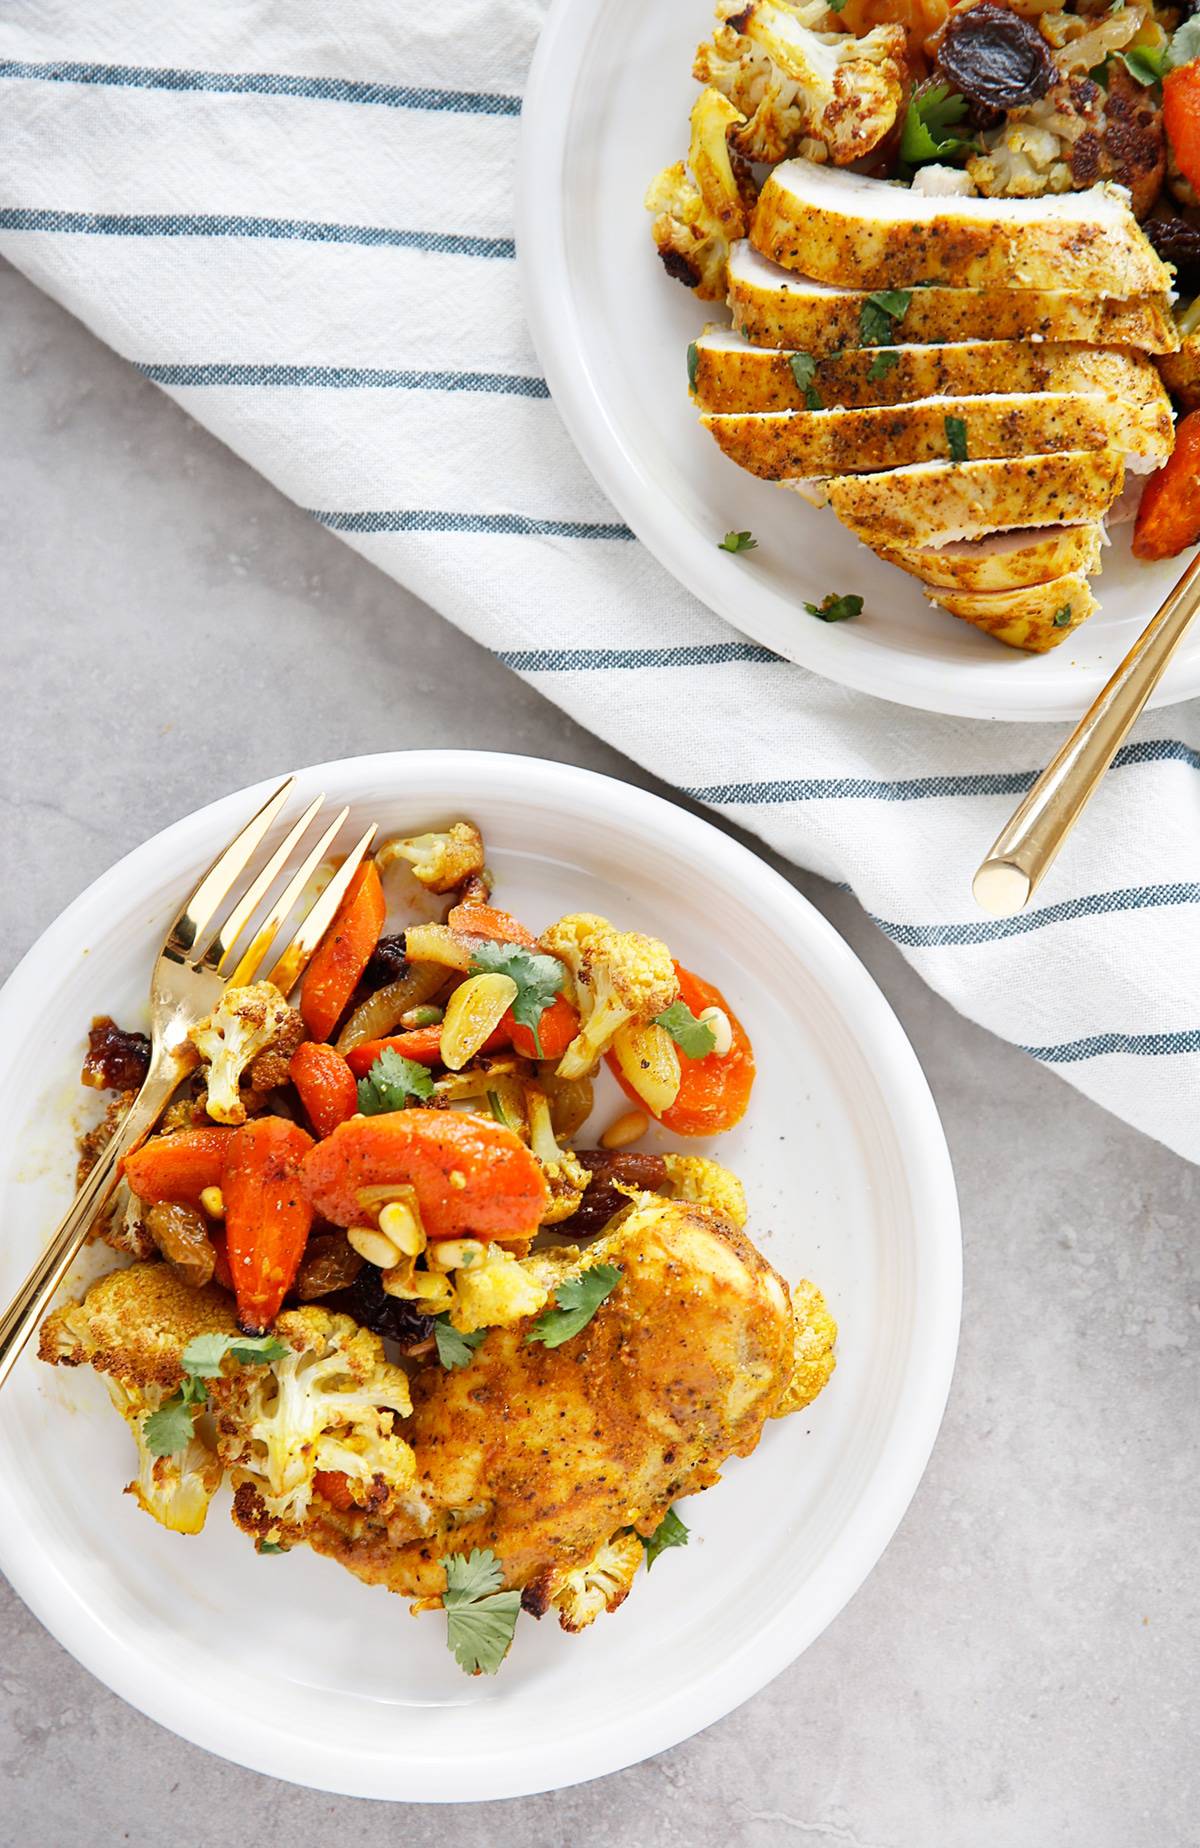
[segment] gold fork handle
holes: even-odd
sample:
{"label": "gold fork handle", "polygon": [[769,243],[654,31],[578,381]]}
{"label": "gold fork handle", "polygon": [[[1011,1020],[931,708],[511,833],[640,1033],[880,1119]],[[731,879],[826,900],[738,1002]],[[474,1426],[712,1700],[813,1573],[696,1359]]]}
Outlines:
{"label": "gold fork handle", "polygon": [[153,1066],[125,1119],[92,1168],[46,1248],[0,1318],[0,1388],[4,1383],[27,1341],[43,1317],[84,1242],[89,1229],[117,1187],[119,1162],[153,1127],[183,1075],[181,1066],[170,1057]]}
{"label": "gold fork handle", "polygon": [[975,874],[972,891],[981,908],[1000,917],[1017,914],[1032,896],[1158,682],[1200,604],[1200,554],[1185,571],[1099,696],[1016,810]]}

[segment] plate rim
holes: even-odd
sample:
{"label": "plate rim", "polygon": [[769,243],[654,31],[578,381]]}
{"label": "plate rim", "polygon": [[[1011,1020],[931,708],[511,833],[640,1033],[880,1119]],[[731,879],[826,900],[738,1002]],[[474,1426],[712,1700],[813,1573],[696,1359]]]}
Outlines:
{"label": "plate rim", "polygon": [[[905,708],[963,718],[1015,723],[1078,720],[1104,682],[1082,679],[1077,697],[1064,690],[1033,699],[1031,675],[1010,673],[1011,695],[1001,702],[989,677],[985,691],[949,666],[940,671],[920,652],[844,648],[840,629],[795,623],[795,644],[784,646],[777,634],[767,640],[746,623],[743,573],[704,574],[704,547],[664,493],[643,473],[620,438],[586,357],[566,258],[563,171],[580,60],[610,0],[552,0],[532,61],[523,96],[517,152],[515,218],[518,279],[527,323],[555,406],[587,469],[637,539],[678,583],[735,630],[834,683]],[[1200,647],[1193,661],[1176,661],[1147,701],[1147,711],[1172,707],[1200,694]],[[754,594],[794,622],[796,611],[779,593],[760,583]]]}
{"label": "plate rim", "polygon": [[[840,1011],[849,995],[857,1028],[880,1072],[884,1099],[904,1160],[904,1177],[928,1233],[921,1247],[922,1326],[930,1337],[905,1380],[913,1411],[872,1484],[868,1516],[860,1515],[854,1543],[822,1561],[809,1583],[820,1585],[817,1617],[776,1626],[630,1722],[618,1717],[573,1748],[570,1766],[556,1765],[554,1742],[540,1741],[514,1761],[485,1753],[449,1767],[431,1757],[420,1774],[412,1759],[333,1745],[320,1753],[260,1713],[231,1712],[216,1691],[181,1686],[154,1657],[138,1650],[135,1634],[109,1629],[38,1542],[14,1491],[0,1479],[0,1565],[18,1595],[53,1637],[100,1682],[147,1717],[222,1758],[294,1783],[353,1796],[436,1803],[495,1800],[544,1792],[616,1772],[688,1739],[744,1702],[786,1668],[833,1622],[879,1561],[920,1483],[942,1421],[957,1353],[962,1287],[961,1231],[956,1186],[940,1116],[912,1044],[875,979],[818,909],[760,856],[704,819],[652,792],[595,771],[519,754],[461,750],[375,752],[296,770],[300,787],[341,777],[398,782],[406,769],[436,778],[452,771],[524,780],[526,795],[546,800],[546,778],[553,778],[553,804],[568,807],[574,793],[620,801],[649,824],[669,821],[677,836],[691,837],[733,876],[748,875],[802,919],[814,954],[814,974]],[[281,780],[269,777],[214,800],[166,825],[99,875],[36,938],[0,989],[0,1047],[18,1043],[17,1022],[34,1007],[38,983],[60,966],[63,949],[79,945],[79,921],[136,878],[150,874],[167,841],[175,849],[194,836],[197,866]]]}

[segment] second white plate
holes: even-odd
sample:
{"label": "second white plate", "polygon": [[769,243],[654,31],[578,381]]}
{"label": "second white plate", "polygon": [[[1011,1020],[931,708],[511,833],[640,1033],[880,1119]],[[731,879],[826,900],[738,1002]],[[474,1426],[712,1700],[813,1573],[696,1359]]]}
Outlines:
{"label": "second white plate", "polygon": [[[1117,535],[1096,588],[1102,608],[1077,634],[1045,658],[1016,654],[924,601],[916,584],[877,559],[835,521],[726,460],[699,425],[684,383],[686,346],[706,321],[728,319],[718,304],[702,304],[664,274],[653,249],[642,199],[650,178],[686,152],[695,45],[711,30],[711,0],[557,0],[543,33],[524,103],[517,228],[527,312],[553,397],[583,457],[627,524],[684,586],[755,641],[844,685],[917,708],[971,717],[1016,720],[1076,719],[1110,675],[1175,579],[1180,561],[1149,567],[1132,560],[1126,531]],[[1150,705],[1168,705],[1200,693],[1200,628],[1187,638]],[[852,623],[824,626],[803,609],[830,591],[862,593],[865,613]],[[758,549],[734,558],[717,549],[729,529],[752,529]]]}

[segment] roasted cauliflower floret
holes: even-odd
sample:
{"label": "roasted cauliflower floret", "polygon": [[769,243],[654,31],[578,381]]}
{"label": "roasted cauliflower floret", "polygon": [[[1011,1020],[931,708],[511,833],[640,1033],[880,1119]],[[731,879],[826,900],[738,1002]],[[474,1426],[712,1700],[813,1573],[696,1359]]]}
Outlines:
{"label": "roasted cauliflower floret", "polygon": [[572,1150],[560,1147],[554,1133],[548,1097],[539,1087],[527,1086],[524,1091],[531,1151],[540,1163],[551,1192],[551,1206],[542,1219],[543,1225],[560,1223],[575,1213],[592,1176]]}
{"label": "roasted cauliflower floret", "polygon": [[208,1066],[207,1114],[219,1123],[238,1126],[246,1120],[246,1108],[239,1091],[241,1075],[283,1031],[290,1029],[294,1012],[278,989],[271,982],[263,981],[225,990],[216,1008],[189,1031],[188,1037]]}
{"label": "roasted cauliflower floret", "polygon": [[456,890],[469,876],[482,874],[484,867],[484,843],[479,830],[471,822],[459,821],[446,830],[425,833],[414,837],[389,840],[382,845],[376,857],[380,872],[396,860],[403,859],[411,865],[416,879],[429,891],[442,894]]}
{"label": "roasted cauliflower floret", "polygon": [[528,1267],[500,1245],[488,1243],[481,1261],[454,1272],[454,1300],[450,1308],[450,1322],[460,1333],[468,1334],[483,1328],[506,1325],[539,1312],[549,1299],[549,1289]]}
{"label": "roasted cauliflower floret", "polygon": [[695,290],[701,300],[725,300],[726,264],[731,243],[745,236],[754,199],[754,186],[743,163],[735,166],[728,139],[730,129],[744,120],[735,107],[714,88],[703,91],[691,111],[691,137],[688,160],[664,169],[651,184],[645,198],[646,209],[653,213],[652,235],[667,272]]}
{"label": "roasted cauliflower floret", "polygon": [[663,1158],[667,1173],[669,1197],[710,1208],[739,1228],[746,1224],[748,1214],[744,1189],[738,1177],[718,1162],[706,1157],[668,1153]]}
{"label": "roasted cauliflower floret", "polygon": [[541,940],[544,948],[565,963],[573,979],[575,1000],[581,1015],[581,1029],[556,1067],[560,1078],[582,1078],[609,1048],[619,1030],[629,1023],[648,1024],[678,997],[678,982],[669,950],[661,941],[639,933],[618,931],[608,920],[593,914],[569,914],[550,927]]}
{"label": "roasted cauliflower floret", "polygon": [[791,1289],[795,1327],[793,1372],[783,1395],[772,1416],[783,1417],[810,1404],[825,1387],[836,1365],[834,1350],[838,1333],[837,1326],[819,1289],[808,1280],[802,1280]]}
{"label": "roasted cauliflower floret", "polygon": [[1010,110],[1003,126],[983,135],[985,153],[969,158],[966,171],[980,193],[993,197],[1033,197],[1087,188],[1108,179],[1128,187],[1136,215],[1143,216],[1158,195],[1165,170],[1166,150],[1160,110],[1142,87],[1115,61],[1110,70],[1108,93],[1083,73],[1066,76],[1034,104]]}
{"label": "roasted cauliflower floret", "polygon": [[841,165],[863,158],[887,136],[899,112],[905,84],[905,30],[898,24],[881,24],[857,38],[840,29],[838,15],[820,0],[750,0],[720,0],[713,40],[698,47],[692,74],[727,97],[746,119],[729,137],[736,151],[749,160],[774,163],[796,154]]}
{"label": "roasted cauliflower floret", "polygon": [[89,1363],[99,1372],[113,1376],[129,1389],[161,1387],[169,1395],[183,1380],[182,1351],[195,1336],[208,1333],[239,1334],[232,1297],[214,1287],[195,1289],[184,1283],[167,1263],[139,1263],[106,1274],[93,1284],[81,1302],[65,1304],[51,1312],[42,1325],[38,1356],[49,1364],[73,1366]]}
{"label": "roasted cauliflower floret", "polygon": [[191,1535],[198,1534],[203,1528],[210,1503],[223,1478],[223,1467],[216,1453],[194,1431],[184,1450],[168,1456],[154,1455],[143,1437],[146,1419],[159,1409],[165,1395],[160,1387],[127,1387],[111,1375],[105,1380],[114,1404],[129,1426],[138,1450],[138,1472],[125,1491],[133,1495],[142,1509],[170,1531]]}
{"label": "roasted cauliflower floret", "polygon": [[599,1547],[591,1559],[580,1565],[561,1569],[552,1580],[549,1597],[550,1605],[557,1610],[561,1629],[575,1634],[587,1627],[602,1613],[612,1613],[623,1603],[631,1588],[644,1554],[642,1541],[634,1531],[621,1531]]}
{"label": "roasted cauliflower floret", "polygon": [[416,1478],[411,1449],[394,1430],[396,1416],[406,1417],[411,1409],[407,1378],[401,1370],[387,1361],[379,1338],[347,1317],[310,1305],[279,1315],[272,1332],[287,1345],[288,1353],[266,1366],[239,1368],[210,1383],[210,1395],[217,1416],[218,1452],[234,1473],[235,1486],[251,1480],[271,1516],[290,1524],[302,1523],[308,1513],[316,1471],[342,1472],[356,1489],[373,1500],[380,1481],[393,1493],[406,1491]]}

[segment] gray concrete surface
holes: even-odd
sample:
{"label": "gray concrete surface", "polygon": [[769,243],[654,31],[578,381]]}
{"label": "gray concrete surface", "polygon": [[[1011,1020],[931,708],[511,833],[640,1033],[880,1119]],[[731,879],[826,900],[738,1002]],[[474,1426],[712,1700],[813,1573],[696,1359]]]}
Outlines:
{"label": "gray concrete surface", "polygon": [[[69,1659],[0,1581],[0,1844],[269,1842],[431,1845],[558,1844],[843,1848],[1181,1848],[1200,1839],[1197,1757],[1197,1173],[935,999],[844,894],[795,874],[876,975],[914,1041],[942,1109],[961,1188],[966,1246],[964,1338],[948,1415],[928,1473],[897,1538],[857,1599],[804,1658],[740,1711],[673,1752],[597,1784],[509,1804],[447,1810],[360,1803],[285,1786],[204,1755],[129,1709]],[[64,904],[123,851],[198,803],[295,761],[412,744],[523,751],[646,780],[287,503],[14,273],[0,269],[2,613],[0,972],[5,972]],[[288,700],[262,699],[259,676],[236,671],[251,652],[287,665]],[[206,664],[230,664],[219,699]]]}

